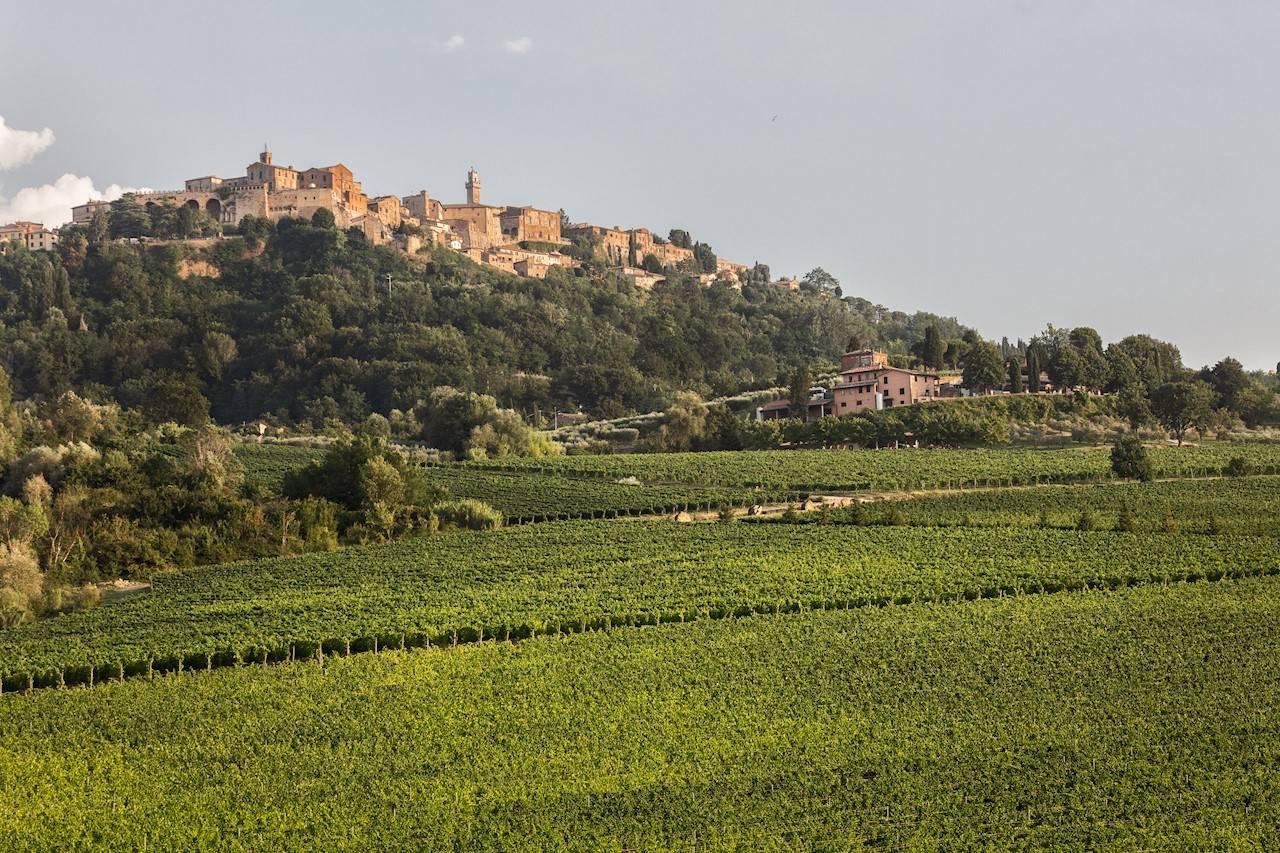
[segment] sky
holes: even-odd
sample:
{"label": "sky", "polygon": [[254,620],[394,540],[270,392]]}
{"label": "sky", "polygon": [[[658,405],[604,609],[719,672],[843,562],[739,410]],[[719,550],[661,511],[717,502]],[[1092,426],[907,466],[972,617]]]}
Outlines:
{"label": "sky", "polygon": [[1280,109],[1280,3],[1095,0],[883,0],[599,3],[411,2],[22,3],[0,0],[0,219],[65,216],[69,204],[138,188],[177,189],[188,176],[241,174],[265,142],[286,166],[348,164],[370,194],[428,192],[444,201],[462,201],[467,167],[481,172],[485,202],[563,208],[575,222],[687,230],[731,261],[768,263],[776,277],[825,268],[851,293],[892,308],[952,315],[990,337],[1030,338],[1046,326],[1094,326],[1108,342],[1138,332],[1175,342],[1193,367],[1233,354],[1251,368],[1275,369],[1280,352],[1273,330],[1280,307]]}

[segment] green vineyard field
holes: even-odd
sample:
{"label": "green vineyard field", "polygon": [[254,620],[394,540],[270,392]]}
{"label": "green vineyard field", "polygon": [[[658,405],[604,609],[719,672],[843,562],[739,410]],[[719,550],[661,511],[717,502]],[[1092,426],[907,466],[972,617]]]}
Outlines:
{"label": "green vineyard field", "polygon": [[[424,469],[429,482],[447,489],[451,497],[479,499],[501,511],[507,523],[672,513],[687,509],[707,510],[723,505],[746,506],[756,502],[786,500],[797,496],[784,488],[704,487],[680,485],[622,484],[602,478],[566,477],[529,471],[509,472],[486,470],[472,466],[435,466]],[[248,476],[278,489],[286,474],[320,457],[322,451],[309,447],[239,444],[235,452]]]}
{"label": "green vineyard field", "polygon": [[908,603],[1265,574],[1280,567],[1280,541],[1268,538],[1146,535],[1065,531],[780,526],[601,521],[524,526],[480,534],[454,534],[288,559],[250,561],[157,576],[154,589],[83,613],[54,618],[0,633],[0,673],[5,691],[92,682],[164,671],[321,655],[388,646],[450,645],[483,639],[569,633],[620,625],[668,623],[729,616]]}
{"label": "green vineyard field", "polygon": [[[496,469],[611,478],[634,476],[646,483],[677,483],[708,486],[753,487],[835,491],[994,486],[1110,480],[1109,448],[1088,447],[1064,449],[928,450],[803,450],[654,454],[583,455],[532,459],[506,459],[474,464]],[[1243,456],[1261,473],[1280,473],[1280,444],[1211,444],[1200,447],[1163,447],[1151,451],[1159,477],[1192,477],[1217,475],[1232,456]]]}
{"label": "green vineyard field", "polygon": [[781,615],[474,646],[447,652],[420,650],[266,668],[248,668],[6,698],[0,705],[0,832],[7,849],[453,850],[1140,849],[1266,850],[1280,846],[1280,668],[1280,578],[841,612]]}
{"label": "green vineyard field", "polygon": [[1083,512],[1087,511],[1101,530],[1115,528],[1123,507],[1128,506],[1136,531],[1206,533],[1212,526],[1218,533],[1263,536],[1280,536],[1280,477],[1267,476],[1205,480],[1173,480],[1150,483],[1119,483],[1005,490],[980,490],[915,498],[895,503],[909,524],[1036,527],[1045,518],[1052,527],[1076,527]]}

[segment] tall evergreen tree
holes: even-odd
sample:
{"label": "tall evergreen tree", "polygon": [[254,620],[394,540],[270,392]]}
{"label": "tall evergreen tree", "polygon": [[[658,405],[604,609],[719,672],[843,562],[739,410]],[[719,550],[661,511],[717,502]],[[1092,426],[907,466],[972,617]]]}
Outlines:
{"label": "tall evergreen tree", "polygon": [[1019,394],[1025,392],[1025,384],[1022,369],[1022,364],[1019,358],[1013,357],[1008,359],[1007,363],[1008,381],[1011,393]]}

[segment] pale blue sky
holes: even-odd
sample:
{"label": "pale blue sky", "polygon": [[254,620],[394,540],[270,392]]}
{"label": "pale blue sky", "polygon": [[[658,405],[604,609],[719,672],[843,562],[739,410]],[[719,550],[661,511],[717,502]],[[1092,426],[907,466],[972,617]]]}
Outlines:
{"label": "pale blue sky", "polygon": [[1095,325],[1107,340],[1142,331],[1176,342],[1193,366],[1233,353],[1251,367],[1274,367],[1280,353],[1272,328],[1280,306],[1280,111],[1280,5],[1260,2],[958,2],[701,2],[585,3],[415,2],[23,3],[0,1],[0,112],[10,129],[52,129],[57,141],[27,163],[0,172],[0,200],[68,173],[108,184],[165,188],[205,173],[238,174],[267,140],[279,161],[301,167],[344,161],[374,194],[427,190],[444,201],[460,200],[467,166],[481,170],[486,200],[566,209],[574,220],[690,231],[730,260],[767,262],[778,275],[824,266],[852,293],[894,307],[955,315],[990,336],[1030,336],[1045,325]]}

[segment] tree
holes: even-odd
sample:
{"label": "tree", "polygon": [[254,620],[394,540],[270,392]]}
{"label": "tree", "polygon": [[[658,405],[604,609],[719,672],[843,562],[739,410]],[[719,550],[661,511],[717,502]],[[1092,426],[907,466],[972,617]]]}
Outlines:
{"label": "tree", "polygon": [[1077,355],[1076,378],[1075,384],[1093,390],[1102,389],[1106,384],[1109,372],[1107,361],[1103,352],[1101,338],[1097,331],[1088,327],[1077,327],[1069,333],[1068,342]]}
{"label": "tree", "polygon": [[664,449],[676,451],[688,450],[694,442],[702,437],[705,431],[708,414],[708,408],[700,396],[693,391],[683,391],[676,394],[674,402],[667,411],[665,421],[659,431],[659,439]]}
{"label": "tree", "polygon": [[1002,386],[1005,376],[1005,367],[998,347],[990,342],[980,340],[970,346],[963,358],[963,381],[966,387],[980,394]]}
{"label": "tree", "polygon": [[1156,389],[1151,398],[1151,408],[1156,418],[1173,436],[1180,446],[1187,430],[1204,423],[1212,412],[1212,406],[1215,395],[1213,388],[1201,380],[1184,380],[1164,383]]}
{"label": "tree", "polygon": [[1120,437],[1113,446],[1110,454],[1112,471],[1119,477],[1147,482],[1153,478],[1153,465],[1147,451],[1140,438],[1135,434],[1130,433]]}
{"label": "tree", "polygon": [[650,253],[644,256],[642,267],[648,272],[655,274],[661,274],[664,270],[663,264],[655,255]]}
{"label": "tree", "polygon": [[1022,369],[1022,365],[1020,359],[1016,357],[1010,357],[1006,364],[1008,376],[1009,389],[1012,393],[1019,394],[1025,392],[1025,384]]}
{"label": "tree", "polygon": [[945,354],[946,345],[936,324],[931,323],[925,328],[924,336],[919,348],[919,354],[922,362],[926,368],[937,370],[942,367]]}
{"label": "tree", "polygon": [[487,421],[497,408],[496,400],[491,396],[462,391],[446,386],[432,389],[429,399],[414,410],[422,427],[421,438],[433,447],[459,454],[464,453],[473,430]]}
{"label": "tree", "polygon": [[693,243],[688,232],[682,229],[670,229],[668,237],[669,242],[674,246],[686,249],[693,249]]}
{"label": "tree", "polygon": [[359,484],[366,510],[379,505],[394,512],[405,503],[406,495],[405,483],[399,471],[382,457],[373,457],[359,467]]}
{"label": "tree", "polygon": [[467,456],[473,459],[498,458],[510,456],[541,457],[560,453],[563,448],[547,435],[529,426],[518,413],[510,409],[498,409],[490,414],[484,423],[474,427],[467,445]]}
{"label": "tree", "polygon": [[1147,335],[1132,335],[1124,338],[1108,346],[1106,352],[1111,374],[1109,388],[1114,391],[1134,381],[1142,385],[1148,394],[1165,382],[1175,380],[1183,370],[1179,349],[1172,344],[1155,339]]}
{"label": "tree", "polygon": [[1117,400],[1117,412],[1128,421],[1131,428],[1135,431],[1151,423],[1154,418],[1150,402],[1142,386],[1134,384],[1124,388],[1119,392]]}
{"label": "tree", "polygon": [[1214,387],[1222,407],[1237,410],[1238,400],[1241,394],[1250,387],[1250,380],[1241,363],[1234,358],[1228,357],[1220,361],[1212,368],[1202,372],[1201,378]]}
{"label": "tree", "polygon": [[132,194],[128,194],[110,204],[109,233],[111,238],[135,238],[150,235],[151,220],[145,208],[140,205]]}
{"label": "tree", "polygon": [[311,218],[311,224],[316,227],[324,229],[333,229],[336,224],[334,214],[328,208],[319,208],[313,214]]}
{"label": "tree", "polygon": [[1027,370],[1027,378],[1028,390],[1034,394],[1038,394],[1042,391],[1040,382],[1041,368],[1040,352],[1037,346],[1030,346],[1027,350],[1026,360]]}
{"label": "tree", "polygon": [[711,247],[707,244],[698,242],[694,244],[693,248],[694,258],[702,272],[707,273],[714,273],[718,270],[717,258]]}
{"label": "tree", "polygon": [[829,293],[838,297],[843,293],[839,281],[821,267],[817,267],[806,274],[801,280],[801,285],[806,288],[819,293]]}
{"label": "tree", "polygon": [[1280,417],[1280,399],[1274,391],[1255,383],[1236,394],[1233,408],[1247,426],[1254,428],[1276,422]]}
{"label": "tree", "polygon": [[796,417],[806,422],[808,418],[808,404],[812,382],[811,374],[806,367],[800,367],[793,372],[788,385],[789,391],[790,413],[791,417]]}

